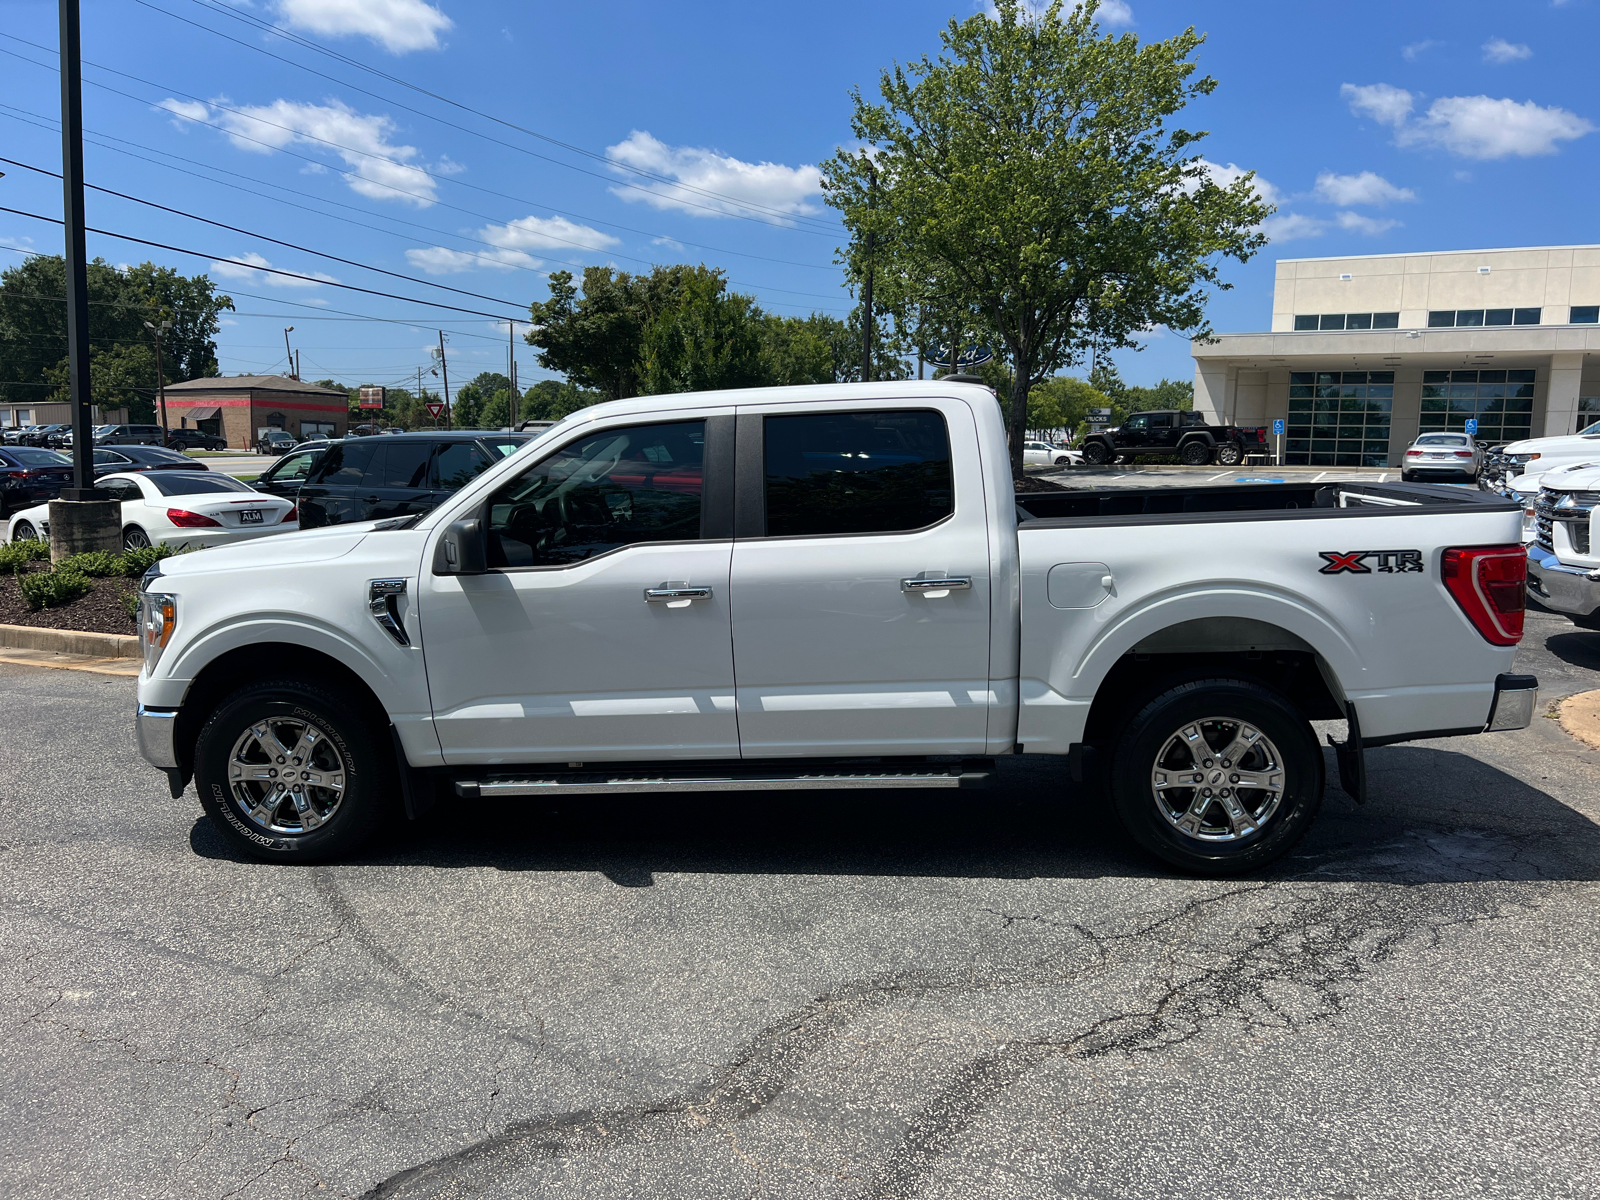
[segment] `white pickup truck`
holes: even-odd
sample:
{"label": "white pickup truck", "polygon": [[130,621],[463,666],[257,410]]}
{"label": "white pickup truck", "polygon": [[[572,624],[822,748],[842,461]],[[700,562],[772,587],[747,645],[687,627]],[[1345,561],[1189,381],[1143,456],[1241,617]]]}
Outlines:
{"label": "white pickup truck", "polygon": [[1600,462],[1593,461],[1545,470],[1539,477],[1541,487],[1534,503],[1535,537],[1529,548],[1529,589],[1547,607],[1567,614],[1578,626],[1600,630],[1600,509]]}
{"label": "white pickup truck", "polygon": [[809,788],[979,787],[1003,754],[1060,755],[1066,775],[1106,793],[1133,838],[1187,871],[1218,874],[1254,869],[1284,853],[1312,822],[1324,792],[1324,759],[1310,721],[1348,721],[1337,759],[1345,789],[1363,798],[1362,747],[1528,725],[1538,681],[1510,673],[1523,619],[1526,562],[1516,504],[1493,495],[1426,485],[1297,483],[1014,494],[1000,411],[987,389],[940,382],[806,387],[646,397],[576,412],[421,517],[337,526],[164,560],[142,582],[138,742],[178,797],[191,777],[207,813],[238,848],[270,861],[304,861],[349,852],[389,816],[436,820],[435,807],[490,797]]}

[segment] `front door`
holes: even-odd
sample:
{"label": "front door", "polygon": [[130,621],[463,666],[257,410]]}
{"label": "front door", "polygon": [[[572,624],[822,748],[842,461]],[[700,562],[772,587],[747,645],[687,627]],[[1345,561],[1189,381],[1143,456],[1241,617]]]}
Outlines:
{"label": "front door", "polygon": [[436,729],[447,761],[455,765],[738,757],[729,602],[733,417],[712,415],[657,423],[640,420],[581,431],[493,492],[482,512],[489,525],[489,574],[439,577],[431,573],[432,549],[424,557],[419,606]]}
{"label": "front door", "polygon": [[369,474],[369,482],[375,485],[370,493],[373,498],[360,519],[391,519],[429,511],[432,506],[429,472],[434,445],[431,441],[397,438],[382,444]]}
{"label": "front door", "polygon": [[935,400],[915,407],[795,412],[793,405],[740,406],[738,511],[731,584],[740,741],[744,757],[984,753],[992,695],[988,681],[991,606],[987,525],[974,415],[960,400]]}

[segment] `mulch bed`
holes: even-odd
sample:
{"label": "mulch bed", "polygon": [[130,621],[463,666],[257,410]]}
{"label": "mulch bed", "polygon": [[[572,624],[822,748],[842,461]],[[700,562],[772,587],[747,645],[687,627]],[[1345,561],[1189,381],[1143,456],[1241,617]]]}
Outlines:
{"label": "mulch bed", "polygon": [[[20,592],[16,578],[9,574],[0,575],[0,624],[6,624],[112,634],[130,635],[136,632],[134,622],[127,616],[121,597],[136,591],[139,580],[111,577],[96,579],[94,590],[74,601],[62,606],[31,610]],[[30,568],[36,570],[48,570],[49,562],[34,562]]]}
{"label": "mulch bed", "polygon": [[1034,476],[1026,476],[1021,478],[1014,478],[1014,491],[1018,493],[1031,492],[1066,491],[1074,489],[1055,482]]}

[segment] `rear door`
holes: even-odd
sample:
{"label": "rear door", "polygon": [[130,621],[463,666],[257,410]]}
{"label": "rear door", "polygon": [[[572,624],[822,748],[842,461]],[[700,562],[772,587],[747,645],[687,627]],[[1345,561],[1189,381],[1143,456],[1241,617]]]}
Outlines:
{"label": "rear door", "polygon": [[346,523],[363,519],[360,514],[377,503],[376,483],[383,466],[382,460],[386,442],[376,439],[359,439],[331,447],[302,487],[299,497],[301,526],[307,528]]}
{"label": "rear door", "polygon": [[435,443],[422,439],[397,439],[388,443],[369,474],[376,485],[373,489],[374,498],[360,519],[388,519],[426,512],[433,506],[429,484],[429,469]]}
{"label": "rear door", "polygon": [[740,406],[737,525],[731,585],[740,745],[745,758],[871,754],[984,753],[989,715],[990,590],[988,533],[975,418],[962,401],[941,399],[909,405],[855,405],[797,411],[793,404]]}
{"label": "rear door", "polygon": [[492,465],[490,458],[476,442],[468,441],[441,442],[436,447],[431,468],[430,485],[432,490],[431,503],[436,506]]}

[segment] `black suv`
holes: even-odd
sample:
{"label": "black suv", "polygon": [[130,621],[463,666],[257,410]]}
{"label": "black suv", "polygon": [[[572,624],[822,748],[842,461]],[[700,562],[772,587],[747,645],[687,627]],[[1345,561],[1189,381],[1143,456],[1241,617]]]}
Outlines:
{"label": "black suv", "polygon": [[486,469],[532,439],[524,433],[442,432],[349,439],[329,445],[298,492],[300,529],[425,513]]}
{"label": "black suv", "polygon": [[217,435],[210,434],[198,429],[174,429],[169,431],[166,442],[167,448],[180,452],[191,449],[216,450],[224,450],[228,448],[227,440]]}
{"label": "black suv", "polygon": [[1246,454],[1264,453],[1268,450],[1267,429],[1208,425],[1202,413],[1184,410],[1150,410],[1131,414],[1122,426],[1088,434],[1080,446],[1086,465],[1097,466],[1119,459],[1127,460],[1146,455],[1176,455],[1183,464],[1195,466],[1214,462],[1231,467],[1242,462]]}

